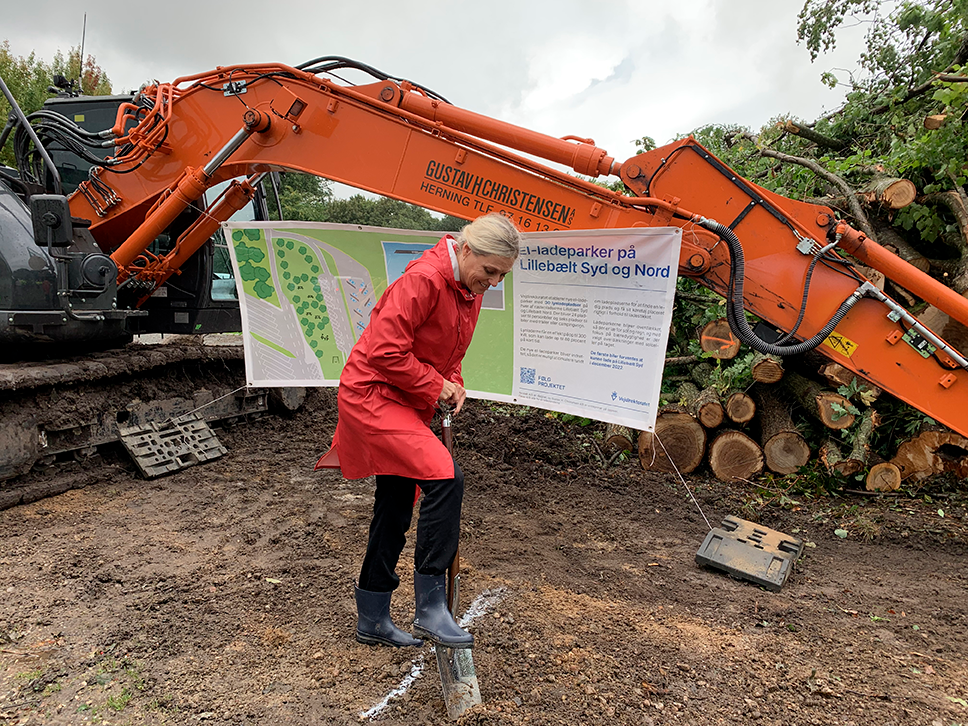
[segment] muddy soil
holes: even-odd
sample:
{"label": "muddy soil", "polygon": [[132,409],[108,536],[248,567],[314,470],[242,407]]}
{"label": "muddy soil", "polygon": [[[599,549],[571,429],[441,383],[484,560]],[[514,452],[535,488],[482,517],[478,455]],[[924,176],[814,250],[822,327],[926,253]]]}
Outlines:
{"label": "muddy soil", "polygon": [[[473,608],[474,660],[484,701],[461,719],[465,724],[776,724],[968,724],[968,524],[963,493],[924,489],[915,496],[785,496],[742,482],[730,486],[696,475],[685,479],[643,472],[634,459],[603,467],[598,450],[601,431],[531,411],[472,402],[455,422],[458,458],[467,476],[462,542],[464,606]],[[373,485],[311,470],[335,425],[333,391],[314,391],[302,411],[290,419],[271,417],[217,433],[230,452],[219,460],[150,482],[140,479],[124,453],[108,449],[94,459],[28,475],[87,486],[0,512],[0,724],[196,724],[234,726],[335,723],[447,724],[432,650],[371,648],[354,642],[353,582],[362,556]],[[806,541],[805,553],[779,593],[697,566],[694,557],[708,530],[729,514],[757,522]],[[404,554],[392,614],[401,625],[412,615],[411,542]]]}

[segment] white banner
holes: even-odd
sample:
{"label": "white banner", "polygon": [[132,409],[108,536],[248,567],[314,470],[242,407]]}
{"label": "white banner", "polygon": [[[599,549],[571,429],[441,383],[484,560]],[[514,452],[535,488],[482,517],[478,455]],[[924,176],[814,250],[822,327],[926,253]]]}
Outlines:
{"label": "white banner", "polygon": [[512,396],[515,402],[616,423],[646,431],[654,428],[677,275],[681,230],[674,228],[582,231],[529,234],[514,271],[514,368],[516,375]]}
{"label": "white banner", "polygon": [[[525,234],[520,258],[502,285],[485,293],[480,318],[462,368],[469,396],[534,406],[646,430],[653,430],[675,288],[681,231],[675,227],[585,231],[560,231]],[[236,222],[226,223],[242,314],[247,376],[250,386],[336,386],[346,358],[368,323],[370,312],[381,294],[404,271],[406,264],[437,242],[439,233],[302,222]]]}

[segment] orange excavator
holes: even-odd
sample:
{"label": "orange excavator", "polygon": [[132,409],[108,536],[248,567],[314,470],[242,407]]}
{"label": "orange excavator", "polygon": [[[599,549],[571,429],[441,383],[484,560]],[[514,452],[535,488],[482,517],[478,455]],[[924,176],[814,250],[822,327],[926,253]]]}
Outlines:
{"label": "orange excavator", "polygon": [[[113,128],[97,135],[97,144],[110,145],[112,155],[91,161],[90,173],[67,198],[43,140],[79,136],[71,119],[52,113],[20,121],[16,135],[32,177],[13,189],[29,204],[31,234],[23,259],[34,258],[33,268],[55,294],[46,310],[0,300],[6,314],[0,337],[32,333],[60,341],[82,336],[112,338],[135,329],[154,299],[175,288],[223,222],[257,196],[261,179],[279,169],[305,172],[468,220],[495,210],[511,218],[522,231],[677,226],[683,231],[679,272],[726,297],[730,324],[739,339],[756,350],[784,356],[815,349],[954,430],[968,437],[968,359],[865,278],[851,260],[875,269],[960,323],[968,326],[968,301],[838,219],[831,209],[781,197],[738,176],[691,137],[620,162],[585,137],[555,138],[456,107],[429,89],[342,57],[322,57],[295,67],[274,64],[229,66],[167,83],[149,85],[120,106]],[[631,194],[620,194],[581,177],[619,177]],[[339,79],[350,71],[368,74],[368,82],[358,86]],[[199,201],[216,186],[228,185],[211,203]],[[185,223],[186,212],[205,204],[204,212]],[[2,279],[0,285],[15,290],[22,280]],[[753,329],[747,321],[747,311],[763,321]],[[19,299],[42,304],[41,294]]]}

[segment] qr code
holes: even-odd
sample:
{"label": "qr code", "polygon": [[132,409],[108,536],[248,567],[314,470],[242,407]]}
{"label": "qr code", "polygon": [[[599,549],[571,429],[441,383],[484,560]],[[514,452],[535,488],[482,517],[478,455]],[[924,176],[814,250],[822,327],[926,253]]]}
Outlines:
{"label": "qr code", "polygon": [[520,383],[527,384],[534,385],[536,378],[536,369],[532,368],[520,367]]}

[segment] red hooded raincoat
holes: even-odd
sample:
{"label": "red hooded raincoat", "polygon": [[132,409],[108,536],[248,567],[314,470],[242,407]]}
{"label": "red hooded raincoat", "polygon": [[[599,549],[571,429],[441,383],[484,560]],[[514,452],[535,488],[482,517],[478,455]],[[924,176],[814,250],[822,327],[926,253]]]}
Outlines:
{"label": "red hooded raincoat", "polygon": [[[403,476],[420,480],[442,479],[454,477],[453,459],[429,426],[445,378],[463,386],[460,366],[478,319],[482,298],[472,294],[457,280],[455,240],[447,235],[406,268],[405,273],[388,287],[372,311],[370,322],[353,349],[341,374],[338,398],[339,416],[333,444],[344,478],[357,479],[376,474]],[[316,465],[331,457],[333,449]]]}

